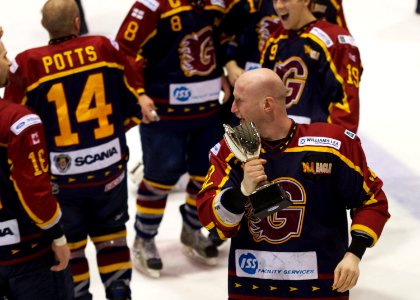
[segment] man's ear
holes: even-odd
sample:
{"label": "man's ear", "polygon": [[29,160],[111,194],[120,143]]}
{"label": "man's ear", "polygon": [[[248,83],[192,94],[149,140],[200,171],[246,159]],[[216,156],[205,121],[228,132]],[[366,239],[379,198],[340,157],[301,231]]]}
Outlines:
{"label": "man's ear", "polygon": [[263,106],[264,111],[272,111],[273,109],[274,101],[275,101],[273,97],[272,97],[269,96],[264,99],[264,108]]}
{"label": "man's ear", "polygon": [[46,29],[44,22],[44,18],[41,19],[41,25],[44,26],[42,27]]}
{"label": "man's ear", "polygon": [[74,23],[73,25],[74,29],[77,34],[78,35],[79,35],[80,29],[80,17],[75,17],[74,19]]}

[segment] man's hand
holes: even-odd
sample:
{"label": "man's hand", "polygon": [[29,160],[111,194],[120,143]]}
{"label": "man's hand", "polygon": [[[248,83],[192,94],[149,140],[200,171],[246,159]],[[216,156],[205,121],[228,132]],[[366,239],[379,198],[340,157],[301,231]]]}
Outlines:
{"label": "man's hand", "polygon": [[143,95],[140,95],[138,100],[141,107],[141,110],[143,117],[141,121],[145,124],[150,124],[148,123],[159,121],[159,117],[156,111],[156,108],[153,101],[150,97],[145,94],[141,94]]}
{"label": "man's hand", "polygon": [[259,159],[254,159],[247,161],[244,165],[244,176],[243,180],[241,184],[241,190],[244,195],[247,196],[254,192],[258,185],[262,182],[267,180],[267,176],[265,173],[263,165],[267,162],[266,160],[257,158]]}
{"label": "man's hand", "polygon": [[340,292],[345,292],[349,290],[355,286],[359,277],[360,272],[359,267],[360,260],[357,256],[350,252],[347,252],[337,266],[334,272],[334,279],[333,288]]}
{"label": "man's hand", "polygon": [[61,271],[65,269],[68,265],[70,257],[70,251],[68,246],[66,242],[64,245],[56,245],[53,241],[52,244],[52,249],[55,255],[55,257],[58,262],[58,264],[51,267],[50,270],[53,271]]}
{"label": "man's hand", "polygon": [[225,67],[227,71],[228,79],[232,87],[233,86],[234,86],[236,81],[240,75],[244,73],[245,71],[237,65],[236,61],[232,60],[227,63],[226,63]]}
{"label": "man's hand", "polygon": [[231,89],[228,81],[225,76],[222,76],[221,85],[222,83],[222,89],[224,93],[223,98],[221,102],[221,104],[222,104],[226,103],[229,99],[231,95]]}

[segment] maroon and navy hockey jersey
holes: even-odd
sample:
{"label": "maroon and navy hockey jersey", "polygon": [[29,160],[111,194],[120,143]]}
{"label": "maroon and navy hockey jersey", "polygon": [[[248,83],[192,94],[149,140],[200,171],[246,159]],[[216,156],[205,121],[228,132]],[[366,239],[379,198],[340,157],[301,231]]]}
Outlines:
{"label": "maroon and navy hockey jersey", "polygon": [[51,240],[44,237],[45,231],[57,225],[61,217],[61,211],[56,199],[52,196],[48,162],[48,154],[45,146],[44,133],[41,120],[37,115],[32,113],[28,108],[0,99],[0,229],[0,265],[11,265],[34,259],[51,250]]}
{"label": "maroon and navy hockey jersey", "polygon": [[108,191],[123,179],[125,167],[128,157],[128,149],[126,143],[125,130],[139,123],[141,118],[136,89],[141,89],[139,76],[131,66],[123,53],[119,51],[117,42],[98,36],[86,36],[66,40],[46,46],[27,50],[17,56],[11,66],[10,83],[5,92],[6,97],[15,102],[22,103],[34,109],[40,116],[45,126],[46,138],[53,182],[58,184],[61,192],[65,187],[73,189],[82,186],[103,186]]}
{"label": "maroon and navy hockey jersey", "polygon": [[231,60],[235,60],[239,67],[247,71],[260,67],[260,59],[262,50],[268,39],[281,25],[280,20],[274,9],[272,1],[254,0],[240,0],[238,1],[232,1],[231,5],[227,8],[227,12],[225,17],[222,22],[221,29],[223,35],[222,44],[225,54],[225,62]]}
{"label": "maroon and navy hockey jersey", "polygon": [[244,212],[234,212],[221,203],[228,188],[240,187],[243,176],[242,164],[230,151],[224,139],[210,150],[210,166],[208,174],[197,199],[197,204],[200,221],[208,230],[222,238],[232,238],[229,259],[228,283],[229,299],[348,299],[348,293],[342,293],[332,290],[335,268],[343,257],[349,246],[347,213],[350,209],[352,218],[351,231],[368,236],[373,246],[378,239],[389,216],[386,196],[382,189],[382,181],[368,168],[359,138],[353,133],[339,126],[322,123],[293,125],[287,137],[280,141],[270,142],[263,140],[260,158],[268,160],[264,166],[269,182],[279,182],[289,195],[293,204],[286,208],[264,219],[260,219],[254,216],[250,204],[246,203]]}
{"label": "maroon and navy hockey jersey", "polygon": [[278,74],[288,89],[286,104],[288,113],[296,122],[303,123],[325,122],[337,124],[356,132],[358,127],[359,119],[359,85],[362,73],[362,66],[359,51],[352,36],[343,27],[320,20],[310,24],[300,31],[290,31],[280,28],[268,41],[262,55],[261,62],[262,66],[273,70]]}
{"label": "maroon and navy hockey jersey", "polygon": [[215,114],[220,108],[218,101],[221,85],[222,68],[217,57],[219,40],[218,27],[224,13],[225,5],[223,0],[207,0],[197,1],[181,0],[177,1],[155,0],[139,0],[134,3],[120,28],[116,39],[124,50],[132,59],[144,81],[144,89],[146,94],[154,100],[158,113],[162,120],[188,120],[204,118]]}

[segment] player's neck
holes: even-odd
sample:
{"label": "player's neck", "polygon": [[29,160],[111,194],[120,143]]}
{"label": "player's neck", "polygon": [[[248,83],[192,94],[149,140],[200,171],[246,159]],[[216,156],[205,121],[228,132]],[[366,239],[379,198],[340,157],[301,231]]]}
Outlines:
{"label": "player's neck", "polygon": [[71,39],[77,38],[77,35],[72,34],[67,36],[56,38],[54,38],[50,39],[49,43],[48,43],[49,45],[58,44]]}

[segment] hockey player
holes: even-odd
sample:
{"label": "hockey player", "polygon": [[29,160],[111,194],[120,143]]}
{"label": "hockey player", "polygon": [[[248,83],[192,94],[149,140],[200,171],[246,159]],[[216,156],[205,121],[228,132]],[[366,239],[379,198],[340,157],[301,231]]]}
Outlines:
{"label": "hockey player", "polygon": [[[222,23],[222,28],[223,36],[222,43],[225,54],[225,65],[230,84],[233,86],[236,80],[243,72],[260,67],[261,54],[268,39],[272,35],[282,26],[279,18],[273,6],[273,1],[253,0],[254,1],[243,0],[235,1],[229,6],[227,14]],[[340,25],[342,27],[346,28],[346,24],[341,4],[341,1],[331,0],[313,0],[310,5],[310,9],[318,19],[325,19],[332,23]],[[224,106],[224,115],[225,123],[229,123],[236,124],[236,121],[232,116],[230,109],[233,97]]]}
{"label": "hockey player", "polygon": [[46,134],[54,191],[62,206],[64,229],[67,234],[72,254],[70,263],[74,282],[76,299],[92,299],[89,289],[89,268],[85,250],[89,237],[96,247],[97,265],[108,299],[130,299],[130,286],[132,268],[129,249],[126,242],[126,223],[128,219],[126,168],[128,154],[125,133],[130,127],[139,123],[141,116],[136,89],[141,88],[138,74],[132,69],[115,41],[99,36],[89,36],[77,37],[80,26],[78,9],[75,0],[48,0],[42,10],[42,24],[49,33],[50,37],[49,45],[24,51],[17,56],[11,68],[10,86],[5,91],[14,101],[23,103],[34,109],[40,116],[46,128]]}
{"label": "hockey player", "polygon": [[281,20],[281,25],[278,30],[268,41],[262,53],[261,65],[275,71],[286,85],[288,92],[286,104],[289,116],[299,123],[325,122],[342,125],[355,133],[358,127],[359,117],[359,85],[362,72],[362,66],[359,51],[352,36],[343,28],[325,21],[316,19],[309,9],[310,0],[274,0],[274,6]]}
{"label": "hockey player", "polygon": [[[211,233],[225,239],[232,238],[229,256],[228,285],[229,299],[349,299],[349,289],[355,286],[359,275],[359,263],[367,247],[375,245],[389,216],[387,200],[382,188],[382,181],[369,169],[358,136],[341,126],[325,123],[297,124],[286,114],[287,89],[273,70],[262,68],[247,72],[240,76],[235,85],[232,112],[244,123],[253,121],[261,138],[261,156],[243,163],[236,159],[223,139],[210,152],[210,169],[197,199],[200,220]],[[292,203],[289,207],[262,219],[255,216],[247,196],[254,192],[259,183],[266,180],[279,183],[290,196]],[[348,241],[347,209],[352,217],[350,247]]]}
{"label": "hockey player", "polygon": [[[46,299],[69,300],[73,299],[73,293],[71,275],[68,265],[70,253],[61,224],[61,210],[56,198],[52,195],[47,154],[43,126],[39,117],[27,108],[0,98],[0,298],[21,300],[34,299]],[[3,44],[0,39],[0,88],[7,84],[8,70],[10,64]],[[0,26],[0,38],[3,32]]]}
{"label": "hockey player", "polygon": [[163,264],[154,240],[163,216],[168,194],[185,172],[189,173],[186,202],[180,208],[183,221],[181,236],[184,253],[205,264],[214,265],[219,251],[208,238],[201,233],[202,226],[197,217],[195,198],[202,185],[208,166],[208,151],[222,135],[220,115],[219,93],[223,87],[226,100],[229,96],[229,88],[217,56],[219,39],[217,30],[225,9],[224,1],[197,0],[155,1],[139,0],[134,3],[122,24],[117,35],[117,40],[144,79],[144,92],[140,97],[141,101],[148,100],[150,105],[143,113],[150,111],[156,112],[155,119],[143,121],[140,130],[144,168],[144,176],[138,188],[137,211],[135,226],[136,236],[133,248],[133,263],[136,268],[153,277],[159,277]]}
{"label": "hockey player", "polygon": [[[268,39],[281,25],[280,19],[273,6],[273,1],[253,0],[241,0],[232,2],[222,23],[223,38],[222,43],[224,46],[226,54],[225,58],[227,71],[229,80],[232,86],[238,77],[245,71],[261,67],[260,63],[261,53]],[[336,24],[346,29],[347,27],[342,7],[341,0],[312,0],[310,8],[315,17],[319,19],[324,19],[331,23]]]}
{"label": "hockey player", "polygon": [[260,54],[267,40],[277,29],[280,24],[280,20],[274,9],[272,1],[252,0],[253,1],[242,0],[234,2],[228,7],[226,15],[222,22],[221,29],[223,34],[222,43],[223,49],[225,53],[224,59],[229,81],[232,87],[236,80],[243,72],[260,67]]}

